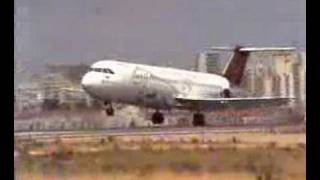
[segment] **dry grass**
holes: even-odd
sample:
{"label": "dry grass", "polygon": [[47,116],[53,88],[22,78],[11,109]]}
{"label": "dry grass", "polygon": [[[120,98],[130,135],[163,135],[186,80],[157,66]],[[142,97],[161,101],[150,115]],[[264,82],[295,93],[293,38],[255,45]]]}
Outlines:
{"label": "dry grass", "polygon": [[27,157],[21,158],[19,173],[25,176],[41,176],[41,174],[46,174],[46,176],[62,176],[71,177],[75,176],[80,177],[91,175],[102,174],[105,176],[117,175],[124,176],[127,174],[134,176],[149,177],[161,172],[170,172],[174,174],[189,173],[195,175],[205,175],[204,180],[208,176],[212,176],[218,174],[238,173],[243,174],[248,174],[256,178],[263,177],[267,180],[280,179],[287,177],[305,177],[305,150],[301,149],[264,149],[266,148],[243,149],[225,148],[227,149],[207,150],[178,150],[180,149],[171,150],[155,151],[151,149],[145,149],[136,151],[120,150],[109,150],[101,152],[89,153],[76,153],[65,159],[63,155],[50,157]]}
{"label": "dry grass", "polygon": [[[164,180],[162,179],[171,180],[195,180],[193,179],[202,180],[231,180],[235,179],[240,180],[254,180],[255,177],[253,175],[246,173],[221,173],[211,174],[205,173],[201,174],[183,173],[177,173],[166,171],[162,171],[160,172],[156,172],[152,174],[144,176],[142,176],[136,173],[132,173],[106,174],[101,174],[83,175],[79,176],[75,175],[66,177],[63,179],[68,180],[107,180],[105,179],[112,180]],[[42,179],[50,180],[54,180],[61,179],[61,177],[57,176],[46,176],[38,175],[24,174],[18,177],[18,178],[22,180],[32,179],[33,180],[44,180]]]}
{"label": "dry grass", "polygon": [[[16,177],[17,179],[24,180],[55,180],[59,179],[70,180],[164,180],[162,179],[169,180],[226,180],[258,180],[253,174],[247,173],[230,172],[226,173],[201,173],[203,174],[197,173],[176,173],[168,171],[160,171],[149,175],[143,176],[136,173],[129,173],[107,174],[92,174],[82,175],[58,176],[55,175],[49,176],[30,174],[22,174]],[[305,176],[298,175],[293,177],[289,176],[282,179],[284,180],[306,180]]]}
{"label": "dry grass", "polygon": [[[306,163],[305,134],[291,134],[283,135],[261,134],[236,134],[219,135],[204,140],[198,136],[193,136],[181,138],[173,137],[178,141],[168,141],[161,139],[156,140],[151,138],[132,137],[129,139],[110,137],[103,140],[99,139],[92,141],[67,141],[62,139],[47,143],[31,142],[19,142],[19,146],[24,152],[20,159],[19,172],[21,179],[54,179],[63,176],[67,179],[170,179],[256,179],[263,178],[267,180],[285,179],[292,180],[305,179],[306,169]],[[50,148],[55,153],[48,154]]]}
{"label": "dry grass", "polygon": [[110,136],[98,138],[92,138],[70,139],[66,138],[60,139],[56,139],[52,141],[33,141],[35,140],[27,141],[17,141],[17,145],[22,149],[26,149],[33,154],[43,155],[52,149],[58,149],[57,145],[61,140],[63,147],[71,149],[74,153],[87,153],[94,152],[117,149],[126,150],[159,150],[180,149],[187,150],[231,148],[241,149],[250,148],[296,148],[305,149],[306,141],[306,133],[296,134],[282,134],[260,133],[231,133],[229,134],[219,134],[202,136],[198,135],[186,135],[182,136],[178,135],[169,135],[163,138],[153,137],[146,138],[142,136],[128,136],[118,137]]}

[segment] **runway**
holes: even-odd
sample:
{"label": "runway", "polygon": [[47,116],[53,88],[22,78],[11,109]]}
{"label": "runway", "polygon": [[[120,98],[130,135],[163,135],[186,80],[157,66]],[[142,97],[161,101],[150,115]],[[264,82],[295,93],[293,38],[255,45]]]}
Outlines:
{"label": "runway", "polygon": [[17,139],[50,139],[59,137],[62,138],[101,138],[109,136],[150,136],[173,135],[200,135],[217,134],[240,133],[258,132],[265,133],[292,133],[296,132],[301,131],[301,126],[294,125],[286,126],[284,131],[278,128],[282,127],[274,127],[257,125],[255,126],[243,126],[221,127],[180,127],[182,128],[174,127],[169,127],[137,128],[132,128],[110,129],[103,130],[85,131],[51,131],[15,132],[13,136]]}

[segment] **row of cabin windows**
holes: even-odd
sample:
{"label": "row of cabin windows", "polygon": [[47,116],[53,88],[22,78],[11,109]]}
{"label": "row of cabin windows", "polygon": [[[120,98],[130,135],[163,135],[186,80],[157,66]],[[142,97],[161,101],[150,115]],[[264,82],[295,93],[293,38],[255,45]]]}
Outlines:
{"label": "row of cabin windows", "polygon": [[114,73],[111,69],[101,68],[90,68],[89,71],[101,72],[110,74],[114,74]]}

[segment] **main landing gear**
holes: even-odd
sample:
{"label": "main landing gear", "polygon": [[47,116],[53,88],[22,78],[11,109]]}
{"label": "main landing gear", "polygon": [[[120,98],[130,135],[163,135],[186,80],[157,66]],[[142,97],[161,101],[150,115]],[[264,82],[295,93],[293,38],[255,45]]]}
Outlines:
{"label": "main landing gear", "polygon": [[105,111],[108,116],[113,116],[114,114],[114,108],[113,108],[111,103],[107,102],[105,102],[104,105],[106,106]]}
{"label": "main landing gear", "polygon": [[[205,118],[204,114],[200,113],[201,112],[196,112],[195,114],[194,112],[193,118],[192,125],[196,127],[202,127],[206,125]],[[157,111],[153,113],[152,116],[151,120],[153,124],[162,124],[164,121],[164,115],[157,110],[155,110]]]}
{"label": "main landing gear", "polygon": [[158,110],[152,114],[152,119],[151,119],[153,124],[162,124],[164,121],[164,117],[162,113],[161,114]]}
{"label": "main landing gear", "polygon": [[193,120],[192,122],[193,126],[204,126],[206,125],[205,120],[205,116],[202,114],[198,112],[193,115]]}

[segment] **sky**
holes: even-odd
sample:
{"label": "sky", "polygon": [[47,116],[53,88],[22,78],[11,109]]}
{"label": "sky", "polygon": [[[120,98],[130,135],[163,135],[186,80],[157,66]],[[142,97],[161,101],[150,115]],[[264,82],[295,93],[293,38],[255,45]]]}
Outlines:
{"label": "sky", "polygon": [[232,46],[236,44],[260,46],[282,46],[295,44],[305,47],[306,37],[306,0],[300,0],[161,0],[15,0],[16,7],[15,12],[15,52],[16,58],[28,71],[36,73],[42,71],[45,63],[65,63],[69,64],[84,63],[89,64],[101,59],[118,58],[126,61],[160,65],[169,65],[181,68],[189,68],[193,66],[198,53],[211,46]]}

